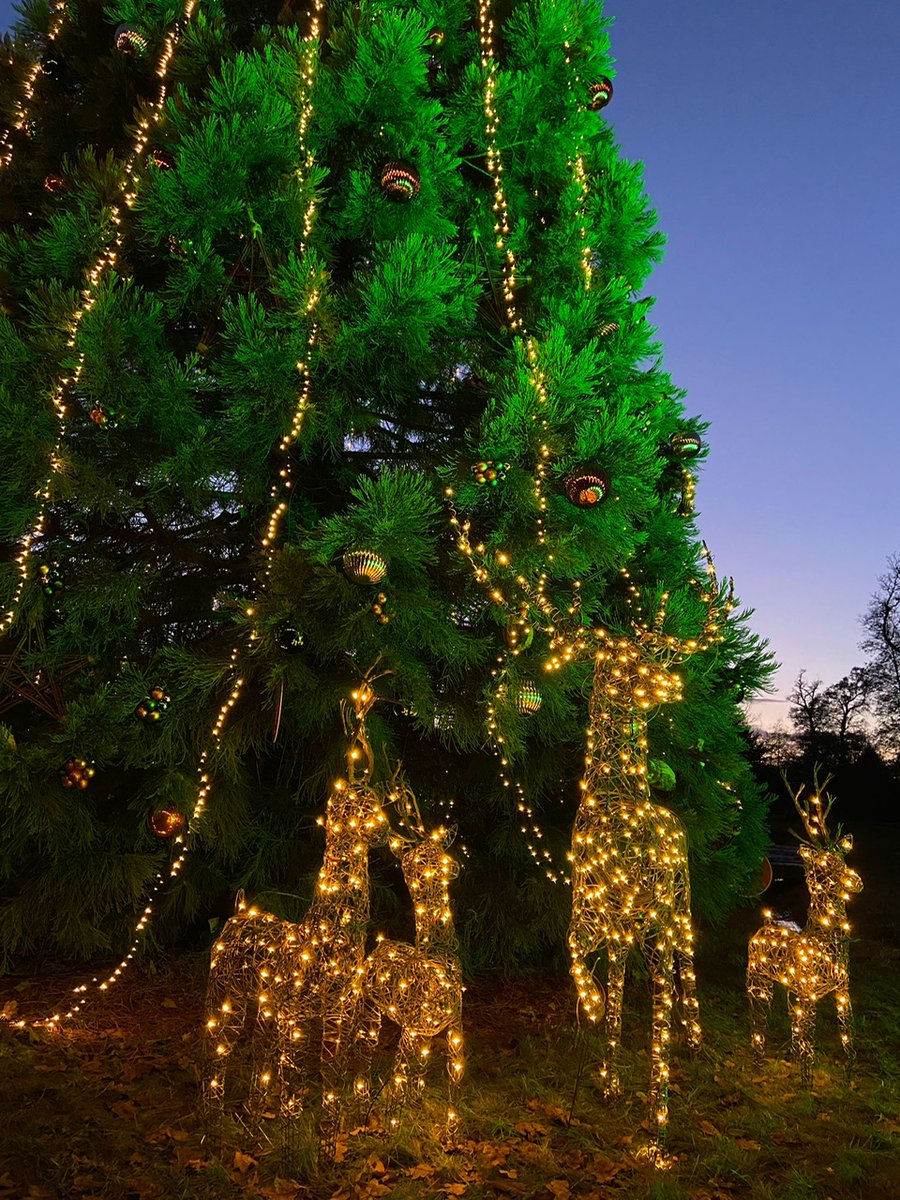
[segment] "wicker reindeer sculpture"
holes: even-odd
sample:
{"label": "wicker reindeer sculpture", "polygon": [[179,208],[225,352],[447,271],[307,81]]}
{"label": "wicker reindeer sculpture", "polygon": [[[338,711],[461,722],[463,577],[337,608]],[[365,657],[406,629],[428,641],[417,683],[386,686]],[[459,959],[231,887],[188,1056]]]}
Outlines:
{"label": "wicker reindeer sculpture", "polygon": [[[592,1023],[605,1016],[606,1052],[601,1074],[606,1097],[621,1092],[618,1064],[626,958],[635,947],[650,965],[653,983],[650,1102],[653,1146],[664,1136],[668,1110],[669,1038],[677,968],[688,1046],[697,1048],[701,1036],[695,981],[686,834],[680,821],[671,811],[651,802],[647,778],[647,713],[651,708],[680,699],[682,684],[674,666],[719,641],[721,624],[733,606],[733,587],[722,595],[706,547],[707,584],[697,586],[705,608],[705,623],[696,638],[683,641],[664,633],[665,595],[652,623],[641,623],[638,589],[629,584],[633,618],[630,636],[618,636],[603,629],[579,629],[568,635],[559,622],[551,646],[553,667],[590,656],[595,661],[585,771],[571,850],[573,906],[567,939],[580,1010]],[[589,958],[603,948],[608,960],[607,1000],[595,979]]]}
{"label": "wicker reindeer sculpture", "polygon": [[[247,905],[240,896],[236,913],[226,924],[212,954],[206,1006],[207,1039],[204,1076],[204,1098],[213,1116],[221,1113],[227,1101],[226,1074],[231,1054],[244,1042],[250,1062],[250,1082],[246,1110],[251,1119],[258,1117],[273,1087],[278,1087],[280,1115],[290,1117],[298,1115],[310,1090],[312,1072],[320,1073],[324,1113],[323,1128],[333,1134],[341,1118],[347,1055],[356,1035],[351,1023],[357,1010],[352,986],[364,958],[370,902],[368,855],[371,848],[388,840],[389,828],[379,795],[368,783],[373,758],[365,735],[365,719],[376,698],[369,681],[352,693],[353,707],[343,713],[352,737],[347,755],[348,779],[337,781],[326,806],[324,862],[318,876],[315,897],[304,921],[294,924]],[[310,1051],[321,1036],[320,1052],[314,1064]]]}
{"label": "wicker reindeer sculpture", "polygon": [[389,845],[398,858],[414,906],[415,945],[380,938],[359,972],[359,987],[363,1013],[360,1025],[364,1062],[356,1090],[368,1106],[372,1057],[384,1018],[400,1027],[400,1038],[387,1091],[387,1115],[391,1125],[397,1124],[399,1111],[410,1094],[414,1097],[423,1087],[433,1039],[442,1032],[446,1036],[449,1089],[448,1127],[456,1121],[456,1094],[463,1070],[462,1000],[463,988],[457,940],[450,905],[449,884],[459,874],[459,866],[447,853],[455,833],[442,827],[426,832],[412,794],[403,786],[391,794],[403,816],[407,835],[392,834]]}
{"label": "wicker reindeer sculpture", "polygon": [[815,1014],[817,1002],[834,992],[842,1042],[849,1070],[854,1058],[852,1016],[849,989],[849,947],[850,927],[846,918],[846,906],[852,894],[861,892],[863,885],[858,873],[846,865],[845,856],[852,848],[852,838],[839,829],[832,836],[825,825],[834,800],[825,793],[828,777],[820,784],[814,772],[813,795],[806,797],[804,785],[795,792],[788,789],[807,833],[799,845],[810,899],[806,927],[801,930],[772,920],[767,911],[765,925],[750,939],[746,985],[750,1001],[752,1045],[759,1059],[764,1056],[766,1019],[776,983],[787,988],[794,1054],[799,1058],[802,1083],[811,1086],[814,1055]]}

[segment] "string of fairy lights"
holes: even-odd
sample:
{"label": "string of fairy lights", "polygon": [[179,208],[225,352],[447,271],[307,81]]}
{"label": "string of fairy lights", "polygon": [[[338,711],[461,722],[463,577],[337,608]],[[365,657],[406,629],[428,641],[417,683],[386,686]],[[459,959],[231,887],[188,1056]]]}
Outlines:
{"label": "string of fairy lights", "polygon": [[[483,104],[487,142],[486,163],[492,181],[495,247],[501,255],[502,291],[508,328],[522,339],[529,383],[537,400],[531,419],[541,427],[541,442],[533,473],[533,491],[535,506],[535,540],[538,547],[546,547],[545,515],[549,507],[545,487],[553,453],[546,440],[549,424],[544,414],[548,401],[546,378],[540,364],[537,340],[524,332],[524,323],[516,305],[517,262],[509,243],[510,215],[503,180],[503,162],[497,139],[500,123],[496,102],[497,70],[494,42],[494,24],[491,0],[479,0],[479,43],[484,81]],[[512,791],[529,855],[552,882],[571,882],[565,869],[555,866],[553,856],[522,783],[513,776],[498,721],[498,708],[502,705],[507,687],[507,654],[517,655],[518,649],[502,652],[493,671],[494,694],[488,705],[487,727],[502,787]],[[483,587],[492,603],[503,610],[507,625],[520,619],[520,611],[506,596],[486,565],[486,549],[483,545],[471,546],[471,520],[461,520],[455,508],[453,487],[445,489],[450,524],[456,547],[468,561],[477,582]],[[586,218],[589,190],[581,147],[570,164],[579,191],[581,262],[586,289],[591,288],[593,255],[588,236]],[[533,590],[521,575],[516,582],[529,592],[531,600],[542,612],[551,607],[544,594],[550,575],[542,571]],[[510,555],[501,551],[494,556],[498,568],[510,567]],[[573,612],[577,611],[579,583],[573,586]],[[574,69],[568,86],[571,91],[580,81]],[[572,64],[566,43],[566,63]]]}
{"label": "string of fairy lights", "polygon": [[[42,58],[37,58],[27,69],[20,98],[16,104],[10,124],[0,135],[0,169],[9,166],[14,156],[13,129],[22,132],[27,130],[31,117],[31,106],[38,79],[42,71]],[[67,13],[66,0],[58,0],[50,6],[50,20],[44,42],[45,53],[59,36],[64,25]]]}
{"label": "string of fairy lights", "polygon": [[[113,236],[86,272],[78,304],[70,318],[67,348],[74,350],[82,320],[95,306],[99,298],[101,281],[116,267],[125,238],[124,211],[133,207],[137,199],[142,157],[149,143],[152,129],[161,119],[168,88],[168,70],[182,31],[193,15],[197,0],[186,0],[181,16],[165,37],[155,70],[159,82],[155,97],[145,112],[139,117],[133,143],[123,166],[120,199],[110,207],[107,215]],[[49,473],[36,495],[39,501],[39,511],[32,527],[23,535],[15,560],[20,574],[8,608],[0,623],[0,636],[14,623],[28,580],[32,548],[44,531],[47,509],[52,498],[53,480],[64,467],[63,449],[66,436],[67,398],[82,378],[86,357],[82,350],[72,371],[59,377],[54,383],[51,398],[56,420],[56,436],[49,458]],[[29,102],[34,90],[33,83],[26,90]]]}
{"label": "string of fairy lights", "polygon": [[[148,890],[145,905],[135,926],[132,944],[107,977],[98,977],[73,989],[76,1000],[68,1009],[34,1025],[55,1027],[80,1013],[92,995],[105,993],[118,981],[133,961],[153,917],[155,903],[163,886],[179,875],[194,843],[194,836],[203,816],[213,786],[209,763],[221,743],[225,726],[242,693],[245,681],[240,672],[241,647],[235,646],[231,651],[227,672],[230,690],[218,710],[199,761],[197,793],[186,831],[173,839],[178,851],[168,868],[157,872]],[[305,417],[310,407],[311,373],[309,362],[305,358],[296,363],[301,385],[289,428],[280,440],[278,448],[283,457],[277,480],[270,491],[272,510],[258,541],[263,560],[262,578],[268,581],[281,522],[289,506],[284,496],[292,487],[289,451],[301,435]],[[313,109],[312,92],[318,59],[317,43],[321,30],[322,0],[315,0],[311,10],[309,31],[304,39],[306,52],[300,74],[303,97],[299,123],[301,166],[298,170],[308,178],[315,159],[306,139]],[[311,321],[307,344],[310,350],[315,344],[319,329],[313,317],[322,292],[313,286],[305,310]],[[302,254],[313,228],[317,199],[312,192],[304,217],[304,241],[299,249]],[[166,67],[174,49],[174,40],[167,40]],[[185,10],[187,19],[193,10],[196,0],[190,0]],[[139,148],[129,161],[129,172],[140,153]],[[245,610],[247,616],[253,617],[253,606]],[[255,640],[259,635],[251,629],[250,640]],[[22,1027],[28,1023],[20,1020],[14,1024]],[[128,207],[132,206],[136,197],[132,194]]]}

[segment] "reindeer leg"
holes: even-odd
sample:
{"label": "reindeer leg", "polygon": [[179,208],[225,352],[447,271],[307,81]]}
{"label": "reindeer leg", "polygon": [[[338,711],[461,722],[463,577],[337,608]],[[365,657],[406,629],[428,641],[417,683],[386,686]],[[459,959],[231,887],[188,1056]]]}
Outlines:
{"label": "reindeer leg", "polygon": [[698,1049],[701,1043],[702,1034],[699,1017],[699,1005],[696,993],[696,979],[693,955],[693,937],[689,916],[686,925],[682,922],[682,943],[677,952],[678,971],[681,985],[682,1013],[682,1024],[685,1030],[687,1046],[692,1050]]}
{"label": "reindeer leg", "polygon": [[848,1077],[852,1072],[856,1057],[853,1038],[854,1031],[852,1009],[848,987],[845,981],[836,991],[836,1005],[841,1039],[846,1059]]}
{"label": "reindeer leg", "polygon": [[389,1096],[388,1118],[390,1128],[395,1129],[399,1123],[399,1118],[408,1093],[411,1080],[416,1086],[420,1077],[424,1072],[421,1062],[421,1050],[419,1036],[404,1026],[393,1065]]}
{"label": "reindeer leg", "polygon": [[761,1064],[765,1055],[767,1020],[775,984],[755,965],[751,944],[751,954],[747,969],[746,986],[749,999],[751,1039],[751,1044],[757,1063]]}
{"label": "reindeer leg", "polygon": [[618,1071],[618,1057],[621,1035],[622,1008],[626,958],[627,952],[610,944],[609,953],[606,1023],[606,1056],[601,1072],[605,1099],[611,1099],[621,1094],[621,1083]]}
{"label": "reindeer leg", "polygon": [[665,1139],[668,1110],[669,1057],[674,979],[674,952],[671,943],[667,941],[657,947],[653,967],[653,1006],[651,1050],[650,1113],[651,1137],[654,1145],[659,1146]]}
{"label": "reindeer leg", "polygon": [[373,1102],[372,1089],[372,1079],[374,1055],[379,1041],[382,1020],[382,1016],[378,1006],[371,1002],[367,1002],[364,1008],[363,1018],[357,1034],[357,1042],[360,1052],[360,1060],[355,1087],[360,1124],[366,1124],[370,1116]]}
{"label": "reindeer leg", "polygon": [[447,1129],[451,1132],[458,1120],[458,1098],[459,1088],[464,1069],[463,1044],[463,1034],[461,1020],[461,1014],[457,1013],[452,1020],[446,1032],[447,1042],[449,1084],[448,1095]]}
{"label": "reindeer leg", "polygon": [[801,997],[789,993],[792,1036],[792,1047],[795,1055],[799,1060],[802,1087],[812,1088],[812,1070],[814,1058],[815,1001],[804,1001]]}

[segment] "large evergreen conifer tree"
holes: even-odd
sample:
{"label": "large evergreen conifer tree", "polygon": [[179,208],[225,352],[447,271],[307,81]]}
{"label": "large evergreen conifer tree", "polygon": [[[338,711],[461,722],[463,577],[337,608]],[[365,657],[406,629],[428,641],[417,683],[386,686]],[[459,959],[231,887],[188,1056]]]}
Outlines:
{"label": "large evergreen conifer tree", "polygon": [[[690,581],[701,566],[687,459],[703,431],[662,369],[643,285],[663,246],[636,167],[619,157],[605,109],[614,72],[600,6],[573,0],[304,2],[135,0],[28,0],[0,76],[3,131],[0,176],[0,535],[10,548],[3,585],[0,877],[0,947],[4,953],[104,954],[122,945],[147,888],[172,850],[152,832],[151,815],[194,813],[200,765],[211,782],[204,810],[186,832],[191,852],[152,926],[166,939],[227,910],[238,885],[288,917],[303,912],[322,850],[315,822],[344,749],[339,703],[369,668],[382,673],[369,728],[382,776],[402,763],[425,809],[456,821],[468,853],[457,902],[470,963],[530,964],[563,949],[569,899],[562,877],[583,759],[590,663],[547,674],[547,622],[531,596],[615,629],[633,616],[623,569],[649,600],[668,590],[667,630],[687,637],[700,618]],[[721,644],[685,664],[685,700],[650,721],[658,793],[688,824],[697,907],[715,918],[741,894],[763,855],[765,804],[744,761],[740,700],[766,677],[767,656],[742,619],[730,619]],[[385,917],[393,903],[386,859],[377,900]],[[588,496],[573,487],[579,469],[596,477]],[[518,702],[537,683],[540,709]]]}

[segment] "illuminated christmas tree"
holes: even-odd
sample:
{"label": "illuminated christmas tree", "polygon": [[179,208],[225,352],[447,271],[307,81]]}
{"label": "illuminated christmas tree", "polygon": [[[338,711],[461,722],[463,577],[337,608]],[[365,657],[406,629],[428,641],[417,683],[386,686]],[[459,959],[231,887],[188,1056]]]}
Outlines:
{"label": "illuminated christmas tree", "polygon": [[[563,953],[571,907],[566,856],[581,792],[591,659],[551,670],[554,619],[628,633],[642,602],[650,617],[668,593],[663,633],[685,640],[703,620],[693,495],[704,430],[660,366],[644,283],[663,246],[636,166],[621,160],[613,138],[613,65],[599,8],[563,0],[512,3],[334,4],[60,0],[27,5],[0,77],[0,203],[3,313],[0,317],[0,534],[10,549],[2,581],[0,778],[7,817],[0,834],[0,944],[8,955],[38,949],[81,957],[128,945],[135,918],[168,940],[229,912],[239,885],[280,918],[304,914],[324,852],[316,822],[346,749],[339,705],[376,663],[381,676],[368,726],[377,780],[402,762],[430,827],[454,822],[465,864],[454,895],[464,961],[526,966]],[[744,890],[763,856],[765,804],[744,761],[740,700],[766,677],[767,656],[744,622],[730,617],[712,646],[683,662],[680,703],[657,710],[648,724],[650,788],[686,826],[696,909],[718,917]],[[387,852],[371,868],[391,878]]]}

